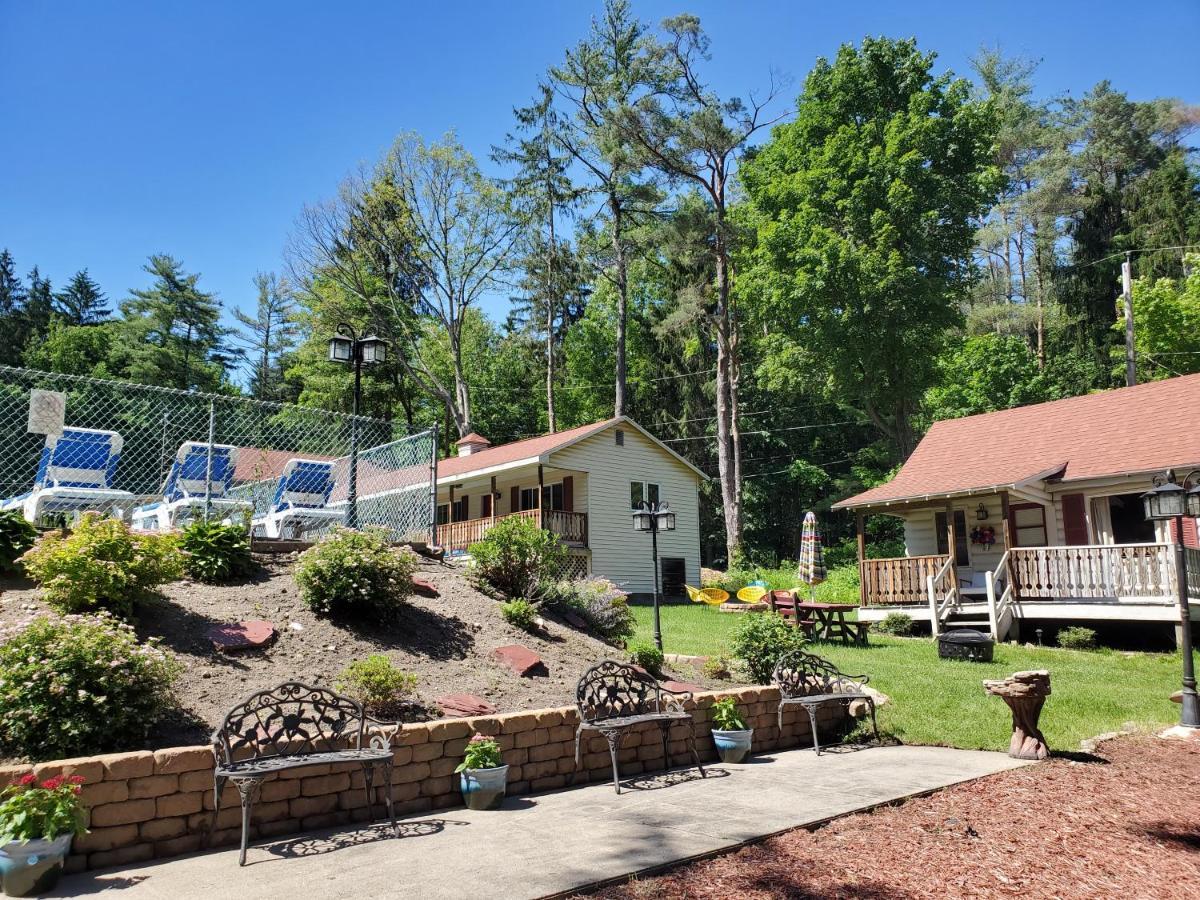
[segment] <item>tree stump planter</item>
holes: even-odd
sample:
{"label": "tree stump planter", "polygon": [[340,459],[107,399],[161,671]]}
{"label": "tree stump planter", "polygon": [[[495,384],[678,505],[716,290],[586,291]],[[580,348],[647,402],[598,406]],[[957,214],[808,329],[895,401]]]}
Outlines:
{"label": "tree stump planter", "polygon": [[1047,758],[1050,752],[1044,737],[1039,728],[1039,719],[1046,697],[1051,694],[1049,672],[1044,670],[1019,672],[1003,680],[982,682],[986,693],[1002,697],[1012,711],[1013,731],[1008,755],[1016,759],[1039,760]]}

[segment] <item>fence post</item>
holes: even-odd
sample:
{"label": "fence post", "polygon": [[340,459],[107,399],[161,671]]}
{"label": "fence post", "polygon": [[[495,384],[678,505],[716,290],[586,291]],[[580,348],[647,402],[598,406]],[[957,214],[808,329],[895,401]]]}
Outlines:
{"label": "fence post", "polygon": [[215,439],[215,399],[209,398],[208,445],[206,468],[204,512],[204,521],[208,523],[211,507],[211,496],[214,443]]}
{"label": "fence post", "polygon": [[430,514],[431,546],[438,546],[437,501],[437,473],[438,451],[438,436],[439,432],[437,423],[435,423],[430,430],[431,439],[430,466]]}

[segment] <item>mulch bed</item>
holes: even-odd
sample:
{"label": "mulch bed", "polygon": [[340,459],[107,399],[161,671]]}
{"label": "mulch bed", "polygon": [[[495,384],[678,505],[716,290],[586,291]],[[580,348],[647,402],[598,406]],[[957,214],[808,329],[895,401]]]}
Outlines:
{"label": "mulch bed", "polygon": [[1033,766],[1003,773],[880,810],[842,818],[816,830],[792,832],[736,852],[601,892],[605,898],[812,898],[821,897],[910,898],[980,897],[1073,898],[1121,897],[1194,898],[1200,895],[1200,743],[1164,740],[1141,734],[1102,743],[1094,756],[1070,753]]}

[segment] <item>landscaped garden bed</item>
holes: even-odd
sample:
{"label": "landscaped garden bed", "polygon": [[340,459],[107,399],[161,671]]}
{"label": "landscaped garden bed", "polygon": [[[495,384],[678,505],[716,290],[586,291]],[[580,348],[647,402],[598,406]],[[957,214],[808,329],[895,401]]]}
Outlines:
{"label": "landscaped garden bed", "polygon": [[1102,743],[1094,755],[1070,755],[963,784],[894,806],[837,819],[818,829],[793,831],[732,853],[602,891],[605,898],[762,898],[855,897],[1052,897],[1063,898],[1130,897],[1193,898],[1200,880],[1200,823],[1195,812],[1200,803],[1200,744],[1163,740],[1140,734]]}

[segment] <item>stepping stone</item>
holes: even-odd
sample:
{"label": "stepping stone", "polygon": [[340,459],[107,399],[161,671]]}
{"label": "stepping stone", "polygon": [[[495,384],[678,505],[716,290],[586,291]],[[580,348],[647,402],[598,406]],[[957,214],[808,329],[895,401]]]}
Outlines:
{"label": "stepping stone", "polygon": [[217,651],[230,652],[263,648],[272,642],[276,635],[276,629],[271,622],[263,620],[250,620],[231,624],[217,625],[207,630],[207,636]]}
{"label": "stepping stone", "polygon": [[497,708],[484,699],[472,694],[460,693],[443,696],[434,701],[446,716],[457,717],[471,717],[494,714]]}
{"label": "stepping stone", "polygon": [[549,675],[548,668],[539,656],[531,650],[521,645],[507,645],[493,649],[491,654],[494,659],[511,669],[515,673],[522,677],[532,677],[536,675]]}
{"label": "stepping stone", "polygon": [[412,579],[412,584],[413,592],[421,596],[435,598],[439,596],[439,591],[432,583],[423,578],[414,576]]}
{"label": "stepping stone", "polygon": [[680,681],[670,680],[661,683],[662,688],[666,691],[679,692],[685,691],[692,692],[696,692],[704,690],[701,686],[691,683]]}

